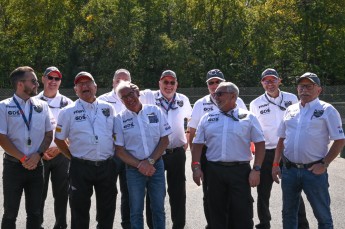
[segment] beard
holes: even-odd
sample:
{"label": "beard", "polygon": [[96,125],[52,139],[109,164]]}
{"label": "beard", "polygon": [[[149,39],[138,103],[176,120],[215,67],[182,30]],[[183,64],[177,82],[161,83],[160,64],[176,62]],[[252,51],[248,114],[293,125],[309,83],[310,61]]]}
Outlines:
{"label": "beard", "polygon": [[25,85],[24,92],[31,97],[37,95],[37,87],[31,88],[26,86]]}

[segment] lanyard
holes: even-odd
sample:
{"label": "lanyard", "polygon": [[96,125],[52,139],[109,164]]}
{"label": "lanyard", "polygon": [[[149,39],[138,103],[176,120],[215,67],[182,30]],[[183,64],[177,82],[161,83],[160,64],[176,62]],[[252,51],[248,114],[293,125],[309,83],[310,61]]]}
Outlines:
{"label": "lanyard", "polygon": [[[167,114],[170,109],[173,110],[177,109],[179,107],[172,107],[175,102],[176,94],[177,93],[175,93],[172,100],[170,101],[172,102],[168,102],[164,97],[162,97],[158,100],[160,100],[161,107],[166,111]],[[164,103],[168,104],[167,105],[167,107],[165,107]]]}
{"label": "lanyard", "polygon": [[33,105],[32,105],[31,101],[29,101],[30,103],[30,108],[29,117],[28,121],[27,119],[24,112],[19,104],[19,103],[15,97],[13,97],[13,99],[16,105],[20,112],[25,124],[26,124],[28,130],[30,133],[30,125],[32,118]]}
{"label": "lanyard", "polygon": [[283,95],[282,93],[282,98],[280,102],[280,105],[277,104],[269,100],[269,99],[266,94],[265,92],[265,97],[268,102],[279,107],[280,109],[280,110],[284,111],[287,109],[285,107],[281,106],[281,105],[283,101]]}
{"label": "lanyard", "polygon": [[229,114],[225,112],[221,111],[222,114],[228,117],[229,117],[235,121],[239,121],[239,119],[234,116],[234,110],[233,110],[229,113],[231,114]]}
{"label": "lanyard", "polygon": [[96,110],[93,118],[91,121],[91,118],[88,113],[88,111],[87,113],[81,101],[79,99],[79,103],[84,111],[84,113],[85,113],[88,120],[92,128],[94,137],[95,137],[95,140],[98,141],[98,137],[95,133],[94,124],[97,116],[98,108],[98,101],[96,105]]}

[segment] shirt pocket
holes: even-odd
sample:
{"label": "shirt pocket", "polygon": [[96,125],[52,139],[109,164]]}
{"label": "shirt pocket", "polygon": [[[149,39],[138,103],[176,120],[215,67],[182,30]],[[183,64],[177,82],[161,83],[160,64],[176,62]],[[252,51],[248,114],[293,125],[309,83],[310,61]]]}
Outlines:
{"label": "shirt pocket", "polygon": [[30,126],[31,129],[37,131],[42,131],[42,129],[45,133],[46,128],[45,123],[46,125],[46,115],[48,114],[43,114],[43,112],[39,113],[34,113],[32,114],[32,118]]}
{"label": "shirt pocket", "polygon": [[311,136],[315,137],[316,136],[320,136],[320,131],[325,129],[323,128],[324,122],[322,118],[314,118],[308,123],[307,128],[307,133]]}
{"label": "shirt pocket", "polygon": [[251,131],[249,130],[250,126],[250,122],[248,121],[239,121],[235,123],[235,129],[234,127],[235,133],[236,134],[240,136],[244,136],[246,135]]}

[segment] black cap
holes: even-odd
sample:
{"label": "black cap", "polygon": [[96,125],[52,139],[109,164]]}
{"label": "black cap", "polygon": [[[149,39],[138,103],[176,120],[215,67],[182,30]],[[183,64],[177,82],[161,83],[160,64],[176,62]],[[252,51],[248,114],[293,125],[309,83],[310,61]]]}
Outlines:
{"label": "black cap", "polygon": [[272,68],[267,68],[269,69],[264,70],[261,75],[261,79],[262,81],[265,77],[269,76],[272,76],[278,78],[280,78],[279,75],[276,70]]}
{"label": "black cap", "polygon": [[309,72],[304,73],[302,76],[301,75],[298,79],[297,77],[297,84],[303,79],[307,78],[308,79],[319,86],[321,86],[321,84],[320,80],[316,74]]}
{"label": "black cap", "polygon": [[209,71],[208,72],[206,76],[206,81],[207,83],[210,79],[214,78],[217,78],[223,81],[225,81],[225,79],[223,73],[218,69],[213,69]]}

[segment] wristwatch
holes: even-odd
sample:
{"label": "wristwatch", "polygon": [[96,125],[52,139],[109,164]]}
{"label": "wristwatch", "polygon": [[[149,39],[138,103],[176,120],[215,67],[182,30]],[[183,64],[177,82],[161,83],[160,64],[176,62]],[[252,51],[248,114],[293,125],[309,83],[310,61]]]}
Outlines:
{"label": "wristwatch", "polygon": [[253,165],[253,170],[257,171],[261,171],[261,166],[257,165],[255,165],[254,167]]}
{"label": "wristwatch", "polygon": [[330,163],[326,163],[324,160],[324,158],[321,162],[322,165],[326,168],[328,168],[329,164]]}
{"label": "wristwatch", "polygon": [[147,158],[147,159],[149,163],[149,164],[154,165],[155,164],[155,160],[152,158]]}

